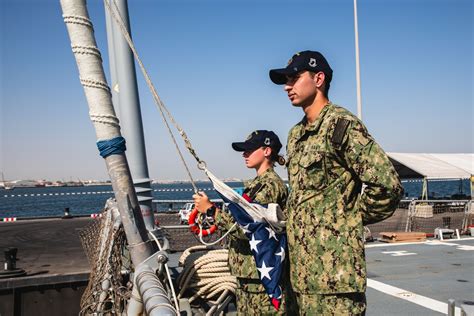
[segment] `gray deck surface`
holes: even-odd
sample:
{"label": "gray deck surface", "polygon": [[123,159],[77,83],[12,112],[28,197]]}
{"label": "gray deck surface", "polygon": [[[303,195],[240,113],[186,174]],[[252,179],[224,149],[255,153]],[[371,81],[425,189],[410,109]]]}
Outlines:
{"label": "gray deck surface", "polygon": [[[462,240],[451,239],[445,242],[433,240],[426,243],[408,244],[368,244],[366,251],[369,279],[377,281],[420,295],[445,303],[451,298],[456,299],[456,305],[467,304],[474,304],[474,238],[466,238]],[[394,297],[368,287],[367,295],[369,307],[366,315],[432,315],[441,314],[434,311],[399,298]],[[405,293],[405,296],[410,296],[410,293]]]}
{"label": "gray deck surface", "polygon": [[[367,315],[441,315],[433,305],[423,306],[424,298],[418,299],[417,294],[446,304],[449,298],[456,298],[456,305],[467,304],[474,304],[474,238],[465,238],[461,240],[451,240],[441,242],[434,240],[426,243],[404,244],[369,243],[366,249],[369,285],[367,291],[368,308]],[[46,276],[88,272],[89,267],[77,234],[79,230],[90,222],[91,218],[78,218],[69,220],[31,220],[8,223],[0,223],[0,249],[8,247],[17,247],[19,260],[16,266],[26,270],[30,278]],[[370,286],[370,280],[377,281],[390,286],[398,288],[405,293],[397,297],[387,294],[384,290],[376,289]],[[178,272],[177,263],[180,253],[172,253],[170,257],[170,265],[176,274]],[[405,300],[404,297],[415,297],[416,303]],[[0,288],[8,281],[0,278]]]}
{"label": "gray deck surface", "polygon": [[[65,220],[57,219],[25,220],[14,222],[0,222],[0,250],[9,247],[14,247],[18,248],[17,258],[18,256],[17,267],[25,270],[29,276],[40,275],[63,274],[83,272],[88,272],[90,268],[86,257],[81,245],[78,233],[85,226],[93,220],[90,218],[74,218]],[[3,252],[0,261],[4,261]]]}

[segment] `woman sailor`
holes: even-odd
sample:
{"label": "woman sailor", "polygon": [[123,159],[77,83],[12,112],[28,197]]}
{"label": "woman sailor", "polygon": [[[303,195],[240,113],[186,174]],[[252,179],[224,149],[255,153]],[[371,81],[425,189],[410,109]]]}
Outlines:
{"label": "woman sailor", "polygon": [[[288,191],[286,186],[280,177],[273,169],[276,162],[283,166],[286,160],[278,154],[282,146],[278,136],[272,131],[258,130],[251,133],[244,142],[238,142],[232,143],[233,149],[243,154],[247,168],[255,169],[257,176],[252,180],[245,184],[244,194],[252,201],[261,204],[277,203],[283,211],[287,199]],[[237,226],[229,235],[229,264],[232,275],[237,276],[238,286],[236,293],[236,299],[238,315],[280,315],[285,314],[284,298],[280,307],[277,312],[269,299],[261,282],[257,272],[255,260],[252,254],[248,239],[241,228]],[[232,216],[215,208],[205,193],[201,192],[192,196],[196,207],[201,213],[215,213],[215,220],[217,225],[224,230],[229,230],[235,222]]]}

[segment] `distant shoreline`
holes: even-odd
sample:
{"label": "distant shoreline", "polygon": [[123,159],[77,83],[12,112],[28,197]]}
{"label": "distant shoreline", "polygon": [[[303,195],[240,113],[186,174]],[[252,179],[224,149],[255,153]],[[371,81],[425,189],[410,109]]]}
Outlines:
{"label": "distant shoreline", "polygon": [[[58,181],[50,182],[44,185],[44,180],[16,180],[16,181],[7,182],[11,188],[7,189],[0,182],[0,189],[7,191],[9,190],[13,190],[16,188],[48,188],[71,187],[80,187],[103,186],[111,186],[111,181],[101,181],[81,182],[68,182],[66,183]],[[192,182],[189,180],[151,180],[151,184],[189,184]],[[244,182],[245,180],[233,178],[229,178],[221,180],[224,182]],[[210,183],[210,180],[195,180],[196,183]]]}

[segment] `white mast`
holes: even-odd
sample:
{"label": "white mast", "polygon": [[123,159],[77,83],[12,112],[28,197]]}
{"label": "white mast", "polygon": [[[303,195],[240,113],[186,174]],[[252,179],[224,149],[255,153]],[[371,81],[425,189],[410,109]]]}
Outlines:
{"label": "white mast", "polygon": [[356,65],[356,71],[357,93],[357,115],[360,120],[362,120],[362,112],[361,91],[360,75],[359,54],[358,32],[357,4],[357,0],[354,0],[354,21],[355,43]]}

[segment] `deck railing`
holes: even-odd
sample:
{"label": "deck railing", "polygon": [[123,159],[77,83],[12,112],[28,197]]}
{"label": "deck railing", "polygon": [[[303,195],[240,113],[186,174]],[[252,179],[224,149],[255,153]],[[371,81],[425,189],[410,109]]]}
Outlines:
{"label": "deck railing", "polygon": [[461,234],[467,232],[467,227],[473,223],[474,217],[474,211],[472,207],[472,200],[402,200],[397,209],[391,217],[381,222],[374,224],[368,226],[373,236],[378,237],[379,232],[425,232],[429,235],[434,234],[435,228],[446,228],[456,230],[457,228]]}
{"label": "deck railing", "polygon": [[[455,230],[458,229],[460,233],[469,233],[468,226],[474,224],[474,208],[471,200],[402,200],[393,215],[389,218],[376,224],[372,224],[367,226],[374,238],[378,238],[381,232],[425,232],[429,236],[433,235],[436,228],[447,228]],[[189,200],[154,200],[154,205],[166,204],[173,210],[169,212],[159,212],[157,216],[160,223],[170,238],[170,246],[172,250],[181,251],[191,246],[200,244],[198,240],[190,231],[188,226],[179,224],[180,219],[177,210],[186,203],[193,202]],[[216,239],[213,235],[212,240]]]}

